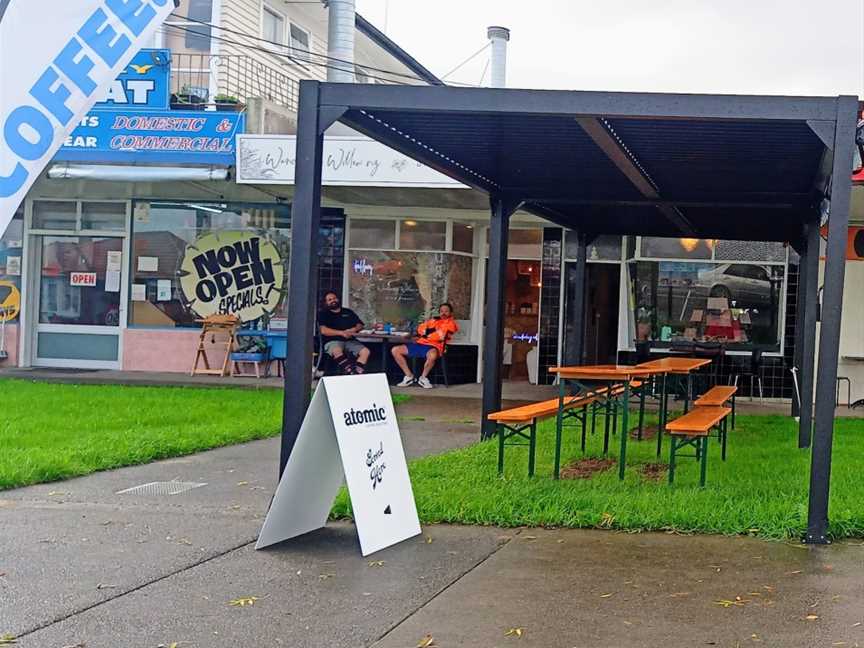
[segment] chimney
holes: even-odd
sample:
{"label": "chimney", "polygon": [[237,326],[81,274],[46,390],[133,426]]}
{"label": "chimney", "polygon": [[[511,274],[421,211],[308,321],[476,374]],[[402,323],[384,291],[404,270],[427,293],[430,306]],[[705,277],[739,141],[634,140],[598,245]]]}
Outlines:
{"label": "chimney", "polygon": [[490,26],[487,30],[487,35],[491,44],[490,69],[491,67],[490,82],[490,87],[497,88],[502,88],[506,87],[506,66],[507,46],[510,36],[510,30],[504,27],[498,26]]}
{"label": "chimney", "polygon": [[327,82],[338,82],[353,83],[355,79],[354,68],[355,18],[355,0],[324,0],[324,4],[328,7],[328,56],[332,58],[328,61]]}

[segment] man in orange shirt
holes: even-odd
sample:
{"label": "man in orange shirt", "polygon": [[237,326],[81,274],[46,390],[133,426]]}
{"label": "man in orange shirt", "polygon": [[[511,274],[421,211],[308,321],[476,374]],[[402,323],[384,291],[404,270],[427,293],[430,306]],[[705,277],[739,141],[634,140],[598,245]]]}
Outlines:
{"label": "man in orange shirt", "polygon": [[393,347],[391,352],[396,362],[404,374],[404,379],[396,386],[403,387],[411,386],[415,382],[415,378],[407,362],[407,358],[421,358],[425,360],[422,374],[416,383],[423,388],[428,389],[434,388],[428,377],[438,359],[445,351],[445,347],[451,336],[460,330],[454,318],[452,306],[448,303],[444,303],[439,306],[439,316],[431,318],[418,326],[416,341]]}

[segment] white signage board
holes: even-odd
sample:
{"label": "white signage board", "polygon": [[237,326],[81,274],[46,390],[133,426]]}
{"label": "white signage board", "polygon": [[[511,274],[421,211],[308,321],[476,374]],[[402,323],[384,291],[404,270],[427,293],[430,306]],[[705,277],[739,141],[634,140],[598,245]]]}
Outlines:
{"label": "white signage board", "polygon": [[124,69],[138,51],[151,37],[175,7],[173,0],[10,0],[0,23],[0,236],[4,232],[30,187],[72,131],[102,93]]}
{"label": "white signage board", "polygon": [[[322,184],[332,186],[380,186],[434,188],[468,188],[456,181],[374,140],[361,136],[325,136],[323,148]],[[236,183],[241,184],[294,184],[296,152],[296,135],[237,135]]]}
{"label": "white signage board", "polygon": [[357,376],[324,377],[319,381],[256,545],[258,549],[322,528],[325,524],[344,477],[350,496],[362,553],[365,556],[417,535],[421,532],[403,448],[388,383],[383,373]]}

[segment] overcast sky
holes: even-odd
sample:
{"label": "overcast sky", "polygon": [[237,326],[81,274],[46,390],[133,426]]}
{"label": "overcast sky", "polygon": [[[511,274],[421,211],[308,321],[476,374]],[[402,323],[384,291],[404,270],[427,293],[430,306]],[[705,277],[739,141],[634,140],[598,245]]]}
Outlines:
{"label": "overcast sky", "polygon": [[[381,29],[385,28],[389,36],[435,74],[442,76],[484,45],[487,25],[502,25],[512,29],[508,55],[508,86],[513,87],[597,90],[825,95],[854,94],[864,97],[864,0],[611,0],[605,3],[597,0],[356,0],[358,11]],[[478,85],[488,58],[488,49],[446,80]]]}

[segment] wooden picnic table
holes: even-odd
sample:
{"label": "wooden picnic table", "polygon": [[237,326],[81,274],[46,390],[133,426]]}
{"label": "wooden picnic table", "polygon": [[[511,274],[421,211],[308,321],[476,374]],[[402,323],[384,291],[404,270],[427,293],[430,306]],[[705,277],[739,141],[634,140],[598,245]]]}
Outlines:
{"label": "wooden picnic table", "polygon": [[662,381],[659,412],[659,420],[657,434],[657,456],[660,456],[662,448],[662,439],[668,417],[668,399],[669,391],[668,376],[686,377],[686,383],[684,387],[684,413],[688,413],[693,389],[693,372],[711,363],[711,359],[703,358],[674,356],[662,358],[639,364],[638,367],[655,369],[662,373]]}
{"label": "wooden picnic table", "polygon": [[[692,389],[692,372],[711,363],[711,359],[682,357],[669,357],[634,365],[590,365],[550,368],[549,372],[559,376],[559,404],[556,431],[556,443],[554,477],[558,479],[560,468],[560,455],[566,380],[574,382],[579,386],[580,393],[587,393],[591,388],[583,383],[600,382],[608,383],[606,398],[611,400],[615,407],[621,407],[622,423],[619,456],[619,479],[624,479],[628,435],[629,401],[633,381],[656,376],[662,376],[662,385],[660,398],[659,421],[657,433],[657,455],[661,454],[663,433],[668,417],[668,402],[667,375],[686,376],[687,384],[685,399],[685,413],[689,408],[689,402]],[[644,385],[640,394],[640,426],[641,417],[644,412]],[[613,390],[613,385],[619,383],[623,385],[622,390]]]}
{"label": "wooden picnic table", "polygon": [[[629,403],[632,381],[658,374],[664,373],[665,369],[627,365],[584,365],[582,366],[560,367],[549,368],[549,372],[559,376],[559,404],[556,429],[556,439],[554,477],[559,479],[560,467],[560,460],[565,394],[565,382],[569,380],[577,384],[581,393],[586,393],[592,390],[585,382],[603,382],[608,384],[603,398],[607,399],[616,407],[621,407],[622,425],[619,458],[619,479],[623,480],[626,456],[628,429]],[[620,383],[624,386],[622,390],[613,390],[614,385]]]}

